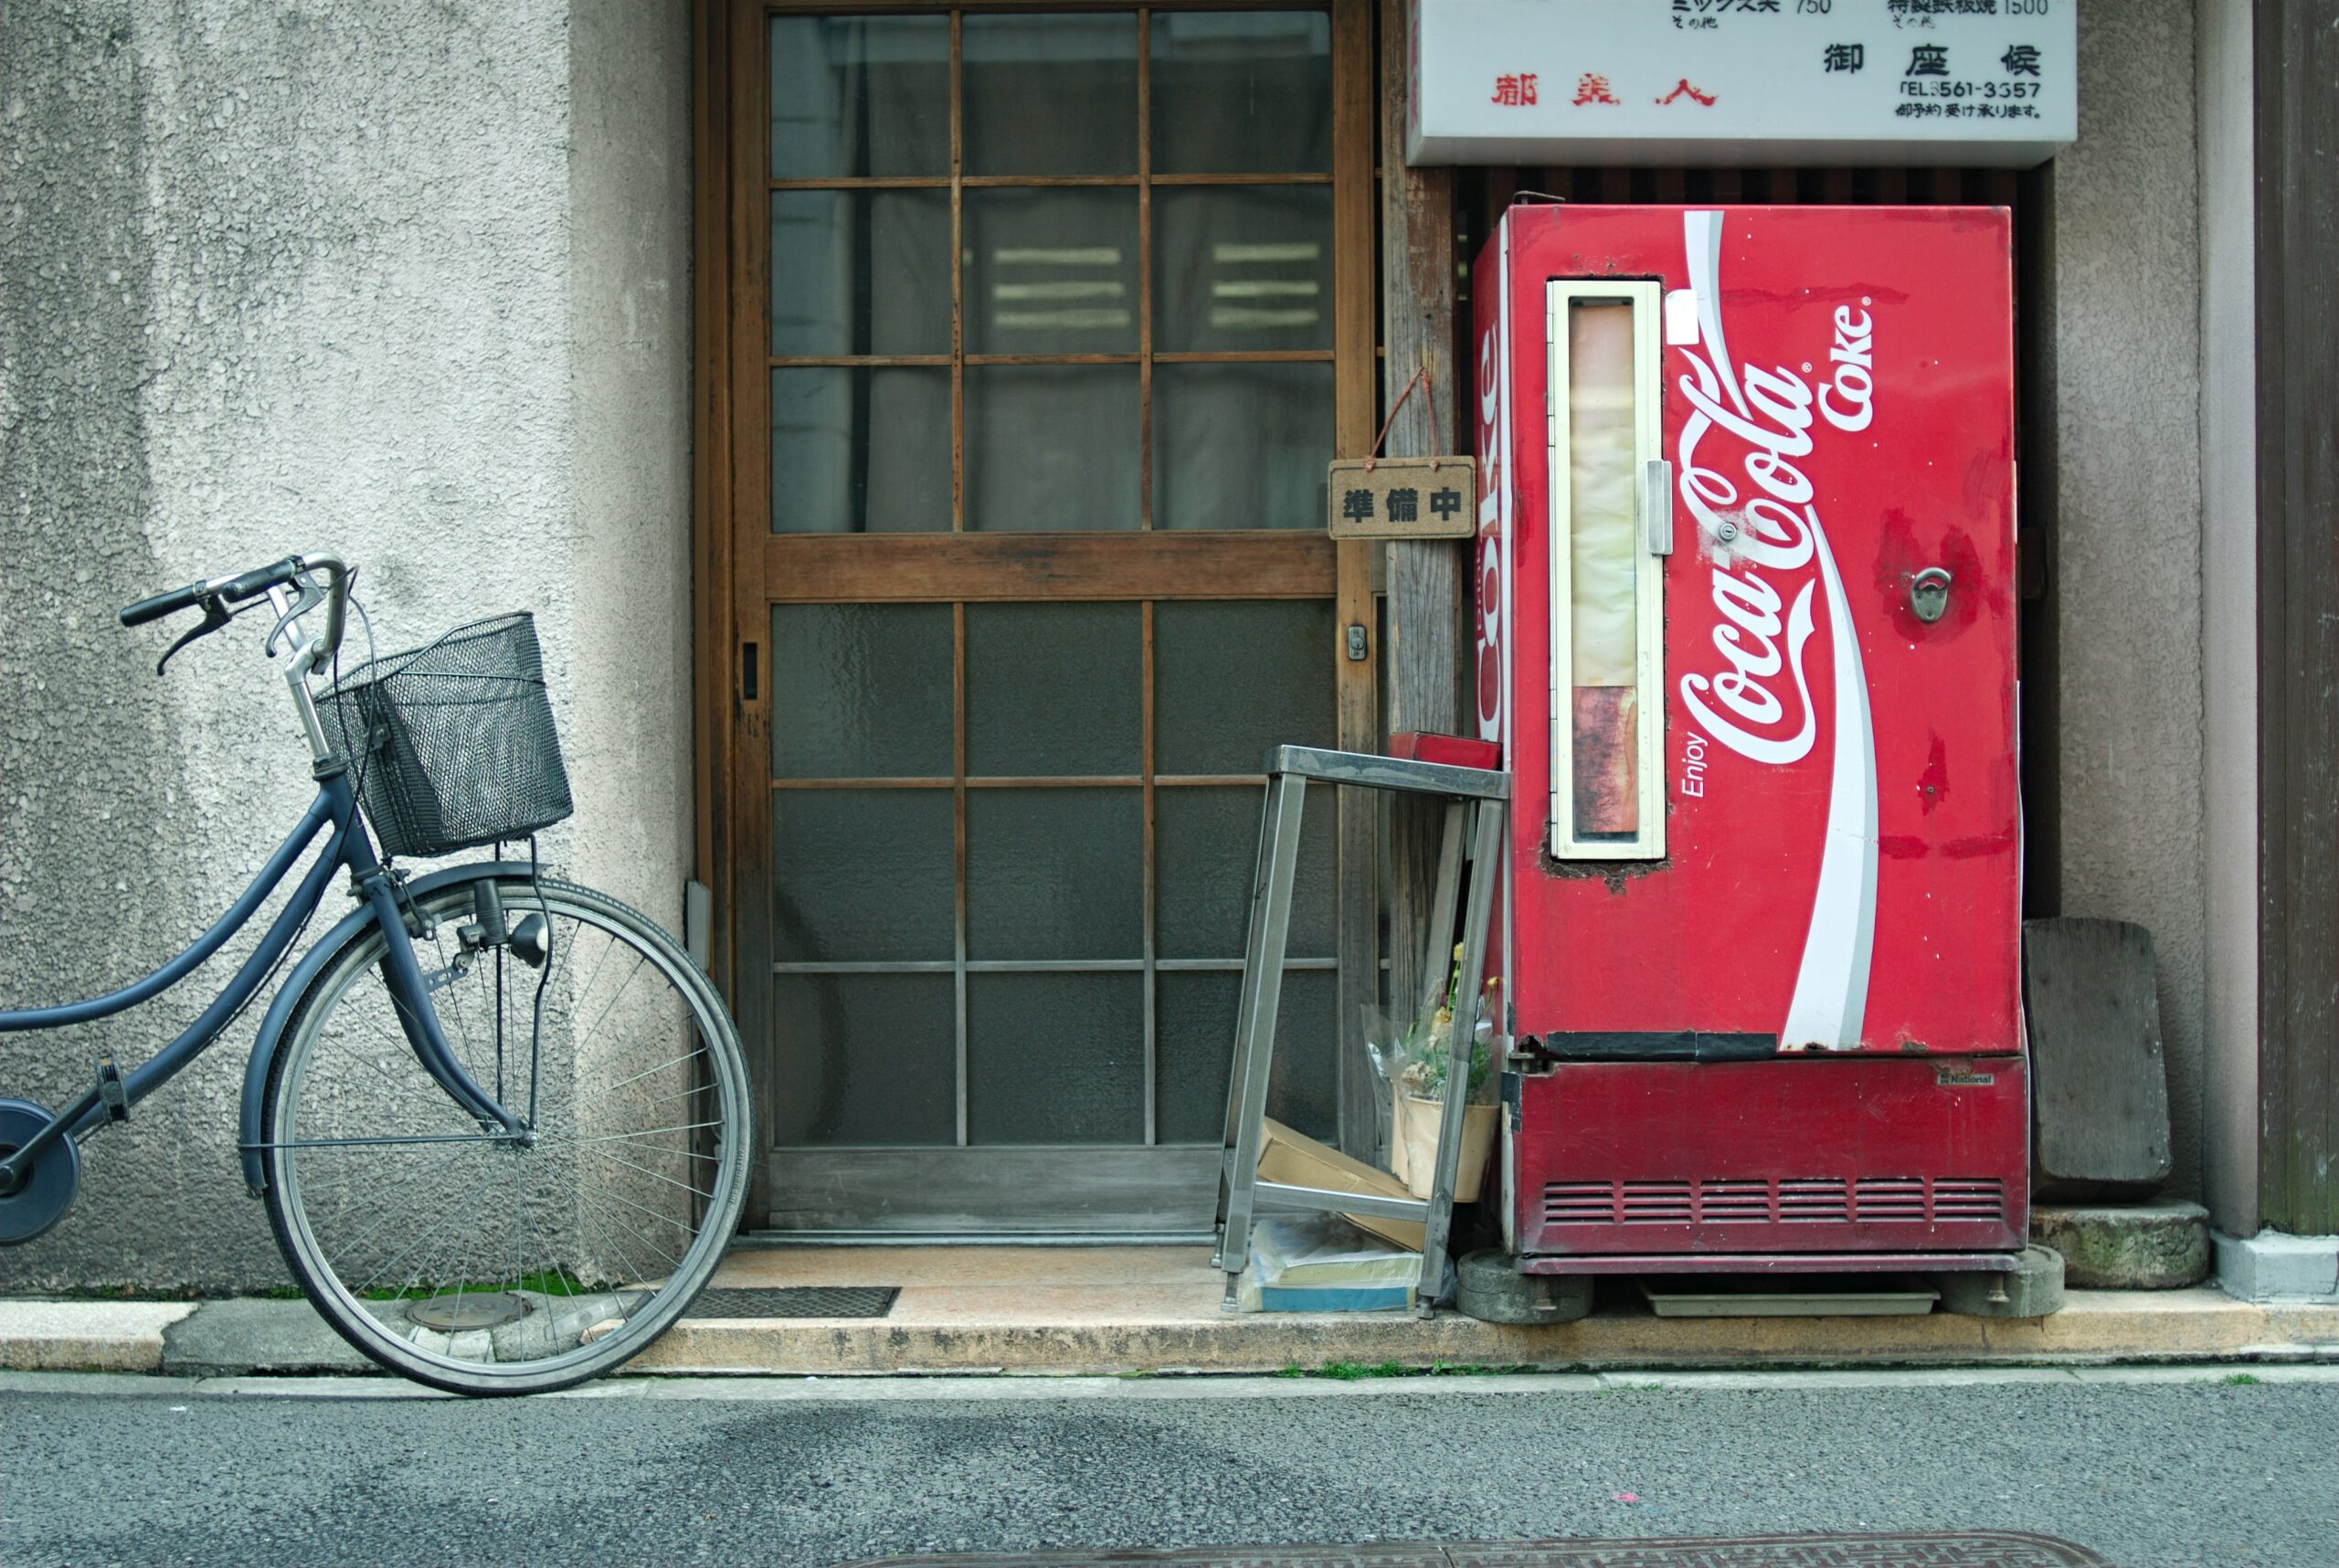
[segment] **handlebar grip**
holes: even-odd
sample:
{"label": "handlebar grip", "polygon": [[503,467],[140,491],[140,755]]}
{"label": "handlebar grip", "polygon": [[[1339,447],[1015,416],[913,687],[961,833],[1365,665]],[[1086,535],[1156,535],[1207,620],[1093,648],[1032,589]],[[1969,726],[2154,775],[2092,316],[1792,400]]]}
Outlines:
{"label": "handlebar grip", "polygon": [[251,599],[274,587],[290,582],[300,572],[301,561],[299,556],[288,556],[280,560],[243,573],[220,587],[222,596],[232,602],[238,602]]}
{"label": "handlebar grip", "polygon": [[125,628],[137,627],[198,604],[205,587],[205,583],[198,582],[141,599],[122,609],[119,613],[120,623]]}

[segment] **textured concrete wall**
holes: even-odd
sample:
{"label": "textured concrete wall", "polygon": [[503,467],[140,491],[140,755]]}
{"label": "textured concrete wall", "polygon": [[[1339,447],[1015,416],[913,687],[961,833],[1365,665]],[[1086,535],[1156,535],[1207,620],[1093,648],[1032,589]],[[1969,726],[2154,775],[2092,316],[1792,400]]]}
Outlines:
{"label": "textured concrete wall", "polygon": [[2200,192],[2204,683],[2206,762],[2203,813],[2207,931],[2204,1192],[2219,1229],[2248,1236],[2259,1229],[2258,917],[2258,768],[2257,765],[2254,243],[2250,6],[2246,0],[2200,0],[2196,14]]}
{"label": "textured concrete wall", "polygon": [[2186,0],[2126,0],[2080,8],[2080,140],[2054,164],[2054,296],[2059,482],[2057,542],[2062,914],[2128,918],[2149,927],[2155,938],[2175,1142],[2175,1192],[2197,1193],[2201,1181],[2205,944],[2201,639],[2200,302],[2192,7]]}
{"label": "textured concrete wall", "polygon": [[689,8],[684,0],[575,0],[571,6],[570,307],[573,363],[576,665],[568,731],[579,826],[574,852],[577,874],[680,932],[680,890],[693,861],[690,364],[691,169]]}
{"label": "textured concrete wall", "polygon": [[[0,7],[0,998],[46,1001],[107,989],[168,956],[228,898],[308,796],[304,749],[249,622],[152,677],[160,633],[114,630],[111,612],[133,594],[308,547],[353,558],[385,652],[499,609],[534,609],[587,816],[547,840],[553,856],[671,916],[687,822],[685,514],[687,82],[681,5],[571,6],[562,1],[97,4]],[[242,1195],[232,1149],[246,1024],[132,1120],[89,1143],[81,1203],[40,1244],[0,1254],[0,1285],[244,1285],[281,1279],[260,1208]],[[102,1027],[0,1041],[0,1085],[55,1104],[79,1089],[98,1049],[141,1060],[193,1014],[193,996]]]}

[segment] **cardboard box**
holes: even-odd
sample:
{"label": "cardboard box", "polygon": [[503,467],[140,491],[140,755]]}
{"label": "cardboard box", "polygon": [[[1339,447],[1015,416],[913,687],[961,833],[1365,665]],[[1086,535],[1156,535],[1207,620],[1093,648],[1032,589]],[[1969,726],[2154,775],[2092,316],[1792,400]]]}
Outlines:
{"label": "cardboard box", "polygon": [[[1257,1172],[1262,1180],[1295,1185],[1402,1199],[1412,1197],[1404,1183],[1387,1173],[1298,1133],[1270,1118],[1264,1120],[1265,1138]],[[1422,1224],[1360,1215],[1345,1215],[1352,1224],[1397,1245],[1419,1252],[1424,1244],[1424,1227]]]}
{"label": "cardboard box", "polygon": [[[1392,1106],[1391,1160],[1394,1174],[1404,1181],[1413,1197],[1429,1198],[1434,1180],[1436,1145],[1445,1107],[1440,1100],[1416,1097],[1392,1086]],[[1493,1144],[1498,1107],[1493,1104],[1466,1105],[1454,1202],[1460,1204],[1478,1200]]]}

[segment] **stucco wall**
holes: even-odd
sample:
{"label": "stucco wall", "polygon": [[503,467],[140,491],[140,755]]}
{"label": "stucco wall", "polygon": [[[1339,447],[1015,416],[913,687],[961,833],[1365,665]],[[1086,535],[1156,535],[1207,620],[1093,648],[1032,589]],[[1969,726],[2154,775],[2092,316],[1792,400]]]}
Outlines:
{"label": "stucco wall", "polygon": [[[536,610],[583,814],[547,840],[552,856],[672,920],[687,827],[686,381],[687,74],[683,7],[548,1],[456,4],[208,4],[6,5],[0,37],[0,999],[48,1001],[108,989],[166,957],[222,905],[308,797],[304,751],[251,622],[153,675],[162,633],[116,630],[111,611],[135,594],[308,547],[354,559],[385,652],[507,607]],[[261,1209],[241,1193],[232,1113],[249,1022],[120,1128],[90,1141],[78,1210],[38,1245],[0,1254],[0,1285],[224,1285],[280,1280]],[[69,1034],[0,1037],[0,1086],[56,1104],[82,1087],[96,1051],[142,1060],[190,1017],[197,996]]]}
{"label": "stucco wall", "polygon": [[2200,315],[2192,7],[2183,0],[2126,0],[2080,7],[2080,140],[2054,163],[2054,312],[2059,468],[2056,545],[2062,914],[2121,917],[2148,926],[2155,941],[2172,1112],[2176,1192],[2199,1192],[2203,1139],[2205,935],[2201,644]]}

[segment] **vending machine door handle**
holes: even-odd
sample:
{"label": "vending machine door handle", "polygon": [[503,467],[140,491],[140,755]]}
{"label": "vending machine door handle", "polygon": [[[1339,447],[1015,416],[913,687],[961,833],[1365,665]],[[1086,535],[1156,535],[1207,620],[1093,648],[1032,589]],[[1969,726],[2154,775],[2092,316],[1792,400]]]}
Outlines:
{"label": "vending machine door handle", "polygon": [[1644,546],[1648,554],[1662,556],[1670,555],[1674,548],[1672,507],[1673,469],[1669,460],[1653,459],[1644,464],[1641,478],[1640,509]]}

